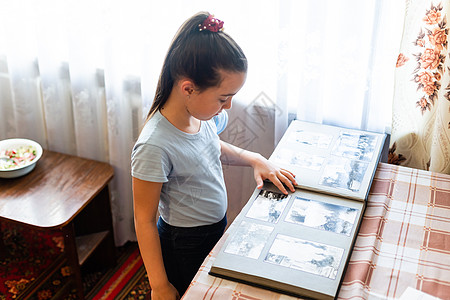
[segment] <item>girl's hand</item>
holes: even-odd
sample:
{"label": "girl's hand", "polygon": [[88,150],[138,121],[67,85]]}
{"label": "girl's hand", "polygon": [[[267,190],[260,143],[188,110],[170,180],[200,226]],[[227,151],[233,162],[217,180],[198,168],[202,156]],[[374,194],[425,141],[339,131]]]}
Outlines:
{"label": "girl's hand", "polygon": [[265,158],[259,153],[248,151],[232,145],[221,140],[221,149],[223,158],[227,158],[223,160],[223,162],[230,165],[251,166],[254,168],[254,175],[258,189],[263,188],[263,181],[266,179],[270,180],[273,184],[279,188],[284,194],[288,193],[284,185],[286,185],[293,193],[295,190],[294,185],[297,185],[294,174],[286,169],[279,168]]}
{"label": "girl's hand", "polygon": [[270,180],[274,185],[278,187],[280,191],[286,194],[288,193],[285,187],[286,186],[290,189],[291,193],[295,191],[294,185],[298,185],[295,179],[295,175],[291,172],[285,169],[280,168],[275,165],[260,155],[258,155],[258,159],[255,160],[253,164],[254,172],[254,176],[257,184],[257,188],[260,189],[263,187],[263,181],[266,179]]}
{"label": "girl's hand", "polygon": [[178,292],[174,286],[170,283],[168,281],[168,285],[161,286],[151,290],[151,299],[154,300],[179,300],[180,296]]}

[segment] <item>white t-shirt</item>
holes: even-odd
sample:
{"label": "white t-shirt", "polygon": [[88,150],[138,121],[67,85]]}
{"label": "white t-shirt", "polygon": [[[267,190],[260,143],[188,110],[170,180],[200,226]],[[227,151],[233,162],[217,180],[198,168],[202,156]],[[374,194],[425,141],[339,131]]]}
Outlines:
{"label": "white t-shirt", "polygon": [[225,111],[208,121],[202,121],[199,133],[189,134],[181,131],[171,124],[158,110],[154,115],[145,125],[132,151],[131,176],[142,180],[156,182],[163,182],[159,204],[159,212],[164,221],[172,226],[189,227],[208,225],[218,222],[224,217],[227,207],[227,197],[220,158],[221,150],[217,128],[224,129],[228,120],[228,116]]}

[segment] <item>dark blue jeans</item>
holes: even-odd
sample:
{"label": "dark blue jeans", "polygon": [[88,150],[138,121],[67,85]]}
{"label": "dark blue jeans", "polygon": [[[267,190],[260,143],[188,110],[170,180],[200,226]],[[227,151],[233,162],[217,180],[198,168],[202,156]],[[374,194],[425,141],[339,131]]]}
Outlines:
{"label": "dark blue jeans", "polygon": [[165,269],[169,280],[175,287],[182,296],[189,286],[190,283],[206,257],[223,234],[227,223],[226,214],[223,219],[217,223],[209,225],[194,227],[178,227],[169,225],[160,218],[157,224],[161,245]]}

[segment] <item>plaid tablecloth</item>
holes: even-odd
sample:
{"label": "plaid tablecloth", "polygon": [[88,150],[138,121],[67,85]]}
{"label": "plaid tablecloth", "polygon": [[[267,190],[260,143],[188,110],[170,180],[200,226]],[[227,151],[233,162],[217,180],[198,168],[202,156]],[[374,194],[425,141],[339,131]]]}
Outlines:
{"label": "plaid tablecloth", "polygon": [[[398,299],[408,286],[443,299],[450,299],[450,175],[446,175],[380,163],[378,167],[370,193],[366,210],[350,261],[337,299]],[[182,300],[215,299],[251,300],[258,299],[270,300],[281,299],[298,299],[289,296],[208,275],[212,262],[227,237],[226,233],[204,262]]]}

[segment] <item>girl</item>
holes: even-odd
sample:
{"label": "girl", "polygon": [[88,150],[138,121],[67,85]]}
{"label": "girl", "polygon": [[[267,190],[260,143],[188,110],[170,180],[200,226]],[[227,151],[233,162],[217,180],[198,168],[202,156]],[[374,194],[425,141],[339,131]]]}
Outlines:
{"label": "girl", "polygon": [[[287,193],[285,186],[294,191],[295,180],[293,174],[286,170],[277,168],[259,154],[243,150],[219,140],[218,129],[223,129],[227,121],[226,109],[231,108],[231,100],[244,84],[246,78],[247,60],[241,49],[232,38],[221,30],[223,22],[204,12],[195,15],[186,21],[177,32],[167,53],[157,87],[156,94],[145,125],[132,151],[132,167],[135,226],[140,249],[152,290],[150,299],[178,299],[185,291],[205,258],[222,235],[226,225],[227,198],[220,159],[221,155],[234,165],[247,165],[253,167],[257,187],[261,188],[265,179],[271,180],[282,192]],[[161,216],[156,223],[157,211]]]}

